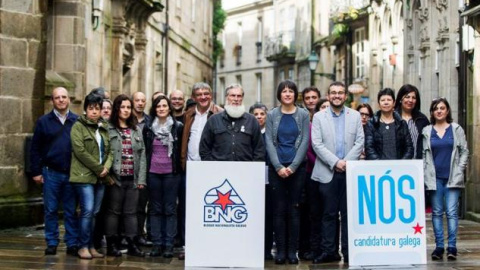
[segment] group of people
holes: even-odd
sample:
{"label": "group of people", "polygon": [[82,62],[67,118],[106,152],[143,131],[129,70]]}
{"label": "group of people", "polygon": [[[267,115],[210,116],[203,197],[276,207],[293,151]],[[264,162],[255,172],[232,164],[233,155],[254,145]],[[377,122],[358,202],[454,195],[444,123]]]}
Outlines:
{"label": "group of people", "polygon": [[[195,83],[186,110],[184,95],[181,91],[174,91],[168,96],[158,92],[154,93],[149,114],[144,113],[147,98],[139,91],[132,96],[118,95],[112,103],[103,89],[94,89],[84,100],[84,114],[79,117],[69,110],[70,102],[66,88],[55,88],[52,93],[53,111],[37,120],[31,151],[32,176],[35,181],[44,185],[46,255],[55,254],[59,243],[58,216],[59,203],[63,203],[67,253],[84,259],[101,258],[105,255],[97,251],[100,239],[105,235],[107,244],[106,256],[122,256],[118,246],[122,237],[128,242],[128,255],[145,256],[138,245],[143,243],[146,227],[153,246],[149,255],[171,258],[176,236],[185,244],[185,197],[187,161],[264,161],[268,169],[265,192],[265,259],[274,259],[276,264],[298,264],[299,260],[311,260],[314,264],[341,261],[348,263],[348,248],[346,174],[348,160],[424,159],[426,189],[431,191],[432,218],[436,241],[432,259],[441,259],[444,253],[443,212],[448,216],[448,259],[457,259],[456,234],[458,219],[458,203],[468,156],[467,145],[463,129],[453,121],[448,101],[443,98],[435,99],[430,105],[430,120],[420,112],[420,94],[417,88],[408,84],[401,87],[396,98],[393,89],[385,88],[378,93],[379,112],[374,113],[369,104],[361,104],[354,110],[345,106],[349,94],[343,82],[332,82],[324,100],[316,87],[306,87],[301,94],[304,106],[298,106],[299,91],[294,81],[284,80],[277,86],[276,97],[281,105],[269,111],[265,105],[256,103],[247,111],[243,103],[244,91],[241,85],[233,84],[225,88],[225,107],[221,108],[212,102],[212,90],[206,82]],[[273,242],[276,247],[276,256],[272,255]]]}

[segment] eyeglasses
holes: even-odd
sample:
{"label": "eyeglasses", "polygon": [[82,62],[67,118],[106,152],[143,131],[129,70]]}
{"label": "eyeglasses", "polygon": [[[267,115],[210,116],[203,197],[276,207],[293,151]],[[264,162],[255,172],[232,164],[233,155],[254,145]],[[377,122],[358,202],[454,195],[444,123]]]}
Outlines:
{"label": "eyeglasses", "polygon": [[367,113],[360,113],[361,117],[365,117],[369,118],[371,116]]}

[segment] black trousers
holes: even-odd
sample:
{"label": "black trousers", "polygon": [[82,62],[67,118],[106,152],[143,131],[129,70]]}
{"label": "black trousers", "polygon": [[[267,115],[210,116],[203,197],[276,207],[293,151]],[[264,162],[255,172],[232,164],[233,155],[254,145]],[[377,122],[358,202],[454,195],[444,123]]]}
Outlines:
{"label": "black trousers", "polygon": [[340,211],[341,225],[341,240],[342,254],[348,258],[348,234],[347,211],[346,188],[346,173],[341,173],[335,172],[331,182],[327,183],[319,183],[319,189],[322,199],[323,204],[322,227],[322,248],[324,253],[333,254],[337,250],[336,245],[336,231],[338,218],[338,214]]}

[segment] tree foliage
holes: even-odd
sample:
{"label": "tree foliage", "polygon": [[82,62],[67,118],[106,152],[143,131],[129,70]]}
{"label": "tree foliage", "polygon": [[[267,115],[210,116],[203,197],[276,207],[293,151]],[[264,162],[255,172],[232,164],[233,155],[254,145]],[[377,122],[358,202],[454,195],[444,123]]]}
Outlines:
{"label": "tree foliage", "polygon": [[219,33],[223,30],[225,26],[225,22],[227,17],[227,13],[222,8],[222,1],[220,0],[214,0],[214,4],[213,21],[212,25],[213,31],[213,53],[212,57],[215,64],[218,58],[223,52],[223,46],[221,42],[217,40],[217,37]]}

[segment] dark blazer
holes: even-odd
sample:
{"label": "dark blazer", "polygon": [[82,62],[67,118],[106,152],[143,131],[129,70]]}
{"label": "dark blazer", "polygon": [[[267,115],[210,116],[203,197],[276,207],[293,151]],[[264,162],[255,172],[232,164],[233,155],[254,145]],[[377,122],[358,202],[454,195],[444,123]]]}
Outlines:
{"label": "dark blazer", "polygon": [[[377,160],[381,159],[383,151],[383,137],[379,130],[380,124],[380,116],[381,112],[379,110],[374,116],[367,124],[366,132],[365,137],[365,152],[367,160]],[[396,141],[396,159],[412,159],[414,155],[414,150],[412,141],[411,136],[409,132],[407,123],[405,122],[397,112],[393,113],[394,118]]]}
{"label": "dark blazer", "polygon": [[[175,174],[181,173],[183,171],[182,169],[180,155],[182,135],[183,133],[183,124],[177,121],[173,118],[174,123],[171,129],[171,133],[174,140],[171,159],[172,159],[172,173]],[[155,139],[155,135],[152,129],[152,126],[154,119],[150,119],[152,120],[148,124],[144,126],[143,132],[143,136],[145,145],[147,162],[147,175],[150,170],[151,160],[153,148],[153,140]]]}

